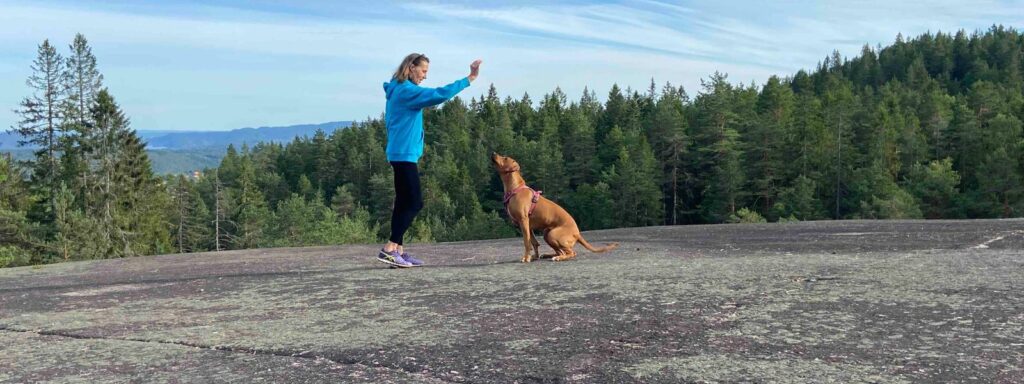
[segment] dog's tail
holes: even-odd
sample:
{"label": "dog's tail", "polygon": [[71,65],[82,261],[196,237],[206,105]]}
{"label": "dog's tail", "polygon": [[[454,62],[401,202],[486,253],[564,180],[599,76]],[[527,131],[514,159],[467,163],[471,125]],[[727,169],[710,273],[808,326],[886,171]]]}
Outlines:
{"label": "dog's tail", "polygon": [[609,243],[602,247],[596,248],[590,244],[583,238],[581,234],[577,233],[576,238],[581,245],[588,250],[596,253],[605,252],[616,248],[620,243]]}

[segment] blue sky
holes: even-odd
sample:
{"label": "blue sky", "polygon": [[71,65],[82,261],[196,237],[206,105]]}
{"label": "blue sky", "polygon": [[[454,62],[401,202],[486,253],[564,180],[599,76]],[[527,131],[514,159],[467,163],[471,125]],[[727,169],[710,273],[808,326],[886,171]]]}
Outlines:
{"label": "blue sky", "polygon": [[784,76],[811,67],[835,49],[848,56],[856,55],[863,45],[891,44],[898,32],[910,37],[929,31],[983,30],[994,24],[1024,27],[1024,1],[776,1],[700,1],[684,2],[636,1],[594,2],[589,1],[547,2],[449,1],[445,2],[321,1],[14,1],[0,1],[0,128],[10,128],[18,119],[11,110],[31,91],[24,85],[39,43],[48,38],[64,55],[76,32],[88,37],[108,87],[139,130],[223,130],[251,126],[268,126],[364,119],[381,115],[384,104],[381,86],[406,53],[425,52],[431,59],[431,71],[425,85],[440,86],[465,75],[472,59],[484,59],[480,80],[462,94],[467,98],[483,94],[492,82],[500,94],[518,98],[526,91],[535,99],[559,86],[572,99],[578,99],[587,85],[603,100],[612,84],[646,90],[652,76],[659,85],[669,82],[684,85],[691,95],[696,94],[701,80],[717,70],[728,74],[732,82],[761,83],[773,74]]}

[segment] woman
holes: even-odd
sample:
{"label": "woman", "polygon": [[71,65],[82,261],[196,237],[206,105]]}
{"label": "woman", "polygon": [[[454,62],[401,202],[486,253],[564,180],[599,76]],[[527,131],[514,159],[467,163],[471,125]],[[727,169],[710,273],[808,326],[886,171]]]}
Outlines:
{"label": "woman", "polygon": [[421,266],[424,262],[404,252],[403,237],[413,220],[423,205],[417,163],[423,152],[423,130],[422,109],[448,100],[470,85],[477,77],[481,60],[474,61],[470,66],[470,74],[466,77],[440,88],[426,88],[419,85],[426,79],[429,68],[429,60],[425,55],[413,53],[405,57],[393,75],[391,81],[383,84],[386,97],[385,123],[388,134],[386,149],[387,158],[394,170],[395,198],[391,224],[391,237],[379,253],[377,259],[382,262],[402,268]]}

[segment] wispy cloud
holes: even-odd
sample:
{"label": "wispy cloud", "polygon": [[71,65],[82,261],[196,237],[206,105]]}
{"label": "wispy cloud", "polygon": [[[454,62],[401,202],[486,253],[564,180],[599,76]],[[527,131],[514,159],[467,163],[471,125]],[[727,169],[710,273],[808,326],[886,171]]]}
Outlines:
{"label": "wispy cloud", "polygon": [[507,29],[523,35],[555,38],[569,43],[595,44],[612,48],[636,48],[691,57],[710,58],[721,50],[709,41],[704,41],[691,34],[672,27],[673,22],[685,23],[693,14],[674,8],[668,13],[647,9],[640,9],[618,4],[578,5],[569,6],[561,5],[530,7],[511,6],[493,9],[484,9],[438,4],[422,4],[412,3],[405,7],[436,17],[440,20],[455,19],[486,25],[496,29]]}

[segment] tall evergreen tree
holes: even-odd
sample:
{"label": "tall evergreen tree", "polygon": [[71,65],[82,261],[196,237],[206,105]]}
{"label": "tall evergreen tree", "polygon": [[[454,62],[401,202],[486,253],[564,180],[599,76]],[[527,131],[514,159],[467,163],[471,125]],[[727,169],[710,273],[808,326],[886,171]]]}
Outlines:
{"label": "tall evergreen tree", "polygon": [[220,179],[218,171],[214,170],[211,182],[212,196],[213,204],[212,219],[211,223],[213,227],[213,249],[216,251],[226,250],[233,241],[232,229],[234,225],[229,216],[231,209],[230,203],[231,199],[229,190]]}
{"label": "tall evergreen tree", "polygon": [[199,194],[194,184],[180,174],[178,177],[170,179],[168,184],[171,189],[171,193],[173,200],[173,209],[169,214],[173,227],[172,231],[173,245],[179,253],[204,251],[208,249],[207,245],[212,235],[209,234],[209,211]]}
{"label": "tall evergreen tree", "polygon": [[115,239],[103,234],[108,233],[107,224],[103,222],[103,218],[96,218],[86,214],[81,209],[75,209],[74,194],[62,183],[56,196],[55,227],[56,231],[55,238],[51,245],[52,250],[56,253],[57,260],[64,261],[97,259],[108,258],[117,247],[114,243]]}
{"label": "tall evergreen tree", "polygon": [[953,169],[951,158],[946,158],[940,161],[931,161],[928,165],[915,164],[910,173],[910,190],[921,203],[922,212],[925,218],[931,219],[948,218],[957,216],[953,209],[952,205],[959,196],[959,189],[960,177]]}
{"label": "tall evergreen tree", "polygon": [[567,187],[574,189],[583,184],[596,181],[598,166],[597,159],[595,155],[596,151],[595,133],[593,129],[593,123],[589,120],[587,111],[580,107],[576,107],[569,110],[565,120],[567,134],[561,140],[564,145],[562,151],[565,161],[565,172],[568,183]]}
{"label": "tall evergreen tree", "polygon": [[96,139],[93,132],[93,123],[90,110],[103,86],[103,77],[97,69],[97,61],[87,40],[81,33],[76,35],[70,47],[70,53],[66,60],[63,90],[65,97],[64,110],[65,120],[63,129],[67,132],[62,141],[63,156],[61,160],[65,179],[69,181],[81,206],[86,207],[91,205],[89,201],[91,185],[90,179],[93,175],[90,166],[91,155]]}
{"label": "tall evergreen tree", "polygon": [[259,247],[263,243],[266,236],[264,230],[272,220],[272,214],[263,195],[258,188],[256,181],[255,168],[250,156],[243,156],[239,163],[239,176],[237,180],[238,187],[237,196],[237,201],[232,207],[234,211],[233,220],[237,225],[237,233],[234,239],[234,247],[240,249]]}
{"label": "tall evergreen tree", "polygon": [[791,89],[782,84],[781,80],[773,76],[767,82],[762,89],[757,102],[758,123],[748,132],[746,166],[750,173],[751,192],[756,196],[758,211],[763,215],[767,216],[774,205],[779,192],[784,182],[784,172],[785,138],[791,135],[794,103],[794,95]]}
{"label": "tall evergreen tree", "polygon": [[830,73],[824,75],[823,87],[821,96],[824,121],[832,135],[832,143],[828,148],[834,156],[833,164],[830,168],[832,177],[827,183],[832,185],[834,204],[834,218],[838,219],[843,217],[843,205],[844,197],[848,195],[849,174],[851,169],[855,168],[854,158],[855,148],[852,144],[852,130],[856,99],[850,83],[835,73],[841,69],[841,59],[836,51],[831,62]]}
{"label": "tall evergreen tree", "polygon": [[161,180],[154,175],[148,155],[145,149],[146,145],[131,128],[121,131],[118,139],[119,155],[115,167],[115,179],[119,209],[118,227],[127,234],[125,238],[128,242],[125,248],[128,255],[141,255],[167,252],[171,250],[171,241],[166,229],[170,224],[161,214],[171,204],[170,197],[160,184]]}
{"label": "tall evergreen tree", "polygon": [[696,146],[695,170],[696,178],[703,181],[698,185],[700,193],[699,209],[704,220],[711,222],[722,222],[731,215],[736,213],[737,200],[740,196],[744,176],[740,168],[740,154],[738,146],[739,135],[737,131],[738,117],[731,104],[735,92],[731,84],[727,83],[725,74],[715,73],[708,81],[701,81],[705,91],[695,101],[697,110],[694,142]]}
{"label": "tall evergreen tree", "polygon": [[662,222],[663,207],[660,198],[661,194],[657,183],[658,167],[651,150],[645,138],[632,136],[629,142],[635,143],[632,152],[628,146],[619,146],[619,158],[603,175],[604,181],[615,194],[611,196],[615,213],[613,221],[617,226],[626,227],[654,225]]}
{"label": "tall evergreen tree", "polygon": [[34,91],[31,96],[24,98],[16,112],[22,117],[14,131],[21,136],[20,145],[33,145],[39,148],[34,152],[35,157],[31,162],[32,181],[31,185],[36,194],[44,204],[37,205],[38,209],[34,211],[33,219],[45,224],[52,222],[56,206],[56,192],[61,181],[59,177],[60,169],[59,165],[60,139],[63,134],[62,127],[64,116],[63,104],[64,98],[63,88],[65,72],[62,58],[47,39],[38,48],[37,56],[31,67],[32,73],[25,83]]}
{"label": "tall evergreen tree", "polygon": [[96,189],[93,200],[96,205],[89,210],[96,214],[103,226],[97,235],[103,237],[112,247],[113,255],[120,256],[132,254],[128,229],[118,223],[122,208],[120,204],[123,197],[122,191],[130,187],[121,184],[122,175],[118,168],[125,153],[122,140],[129,131],[129,121],[107,90],[101,90],[90,112],[95,123],[95,132],[96,136],[95,147],[92,153],[97,164]]}
{"label": "tall evergreen tree", "polygon": [[677,90],[667,83],[662,91],[661,97],[657,100],[648,133],[649,140],[656,156],[660,161],[662,171],[660,177],[665,202],[666,224],[674,225],[678,222],[677,215],[681,207],[680,188],[683,182],[687,177],[685,163],[689,141],[683,103]]}
{"label": "tall evergreen tree", "polygon": [[[0,252],[0,267],[19,266],[31,262],[33,252],[38,248],[39,241],[33,238],[30,227],[32,223],[27,219],[26,214],[31,203],[22,173],[13,162],[9,154],[0,154],[0,249],[5,250]],[[5,254],[10,256],[4,258]]]}

